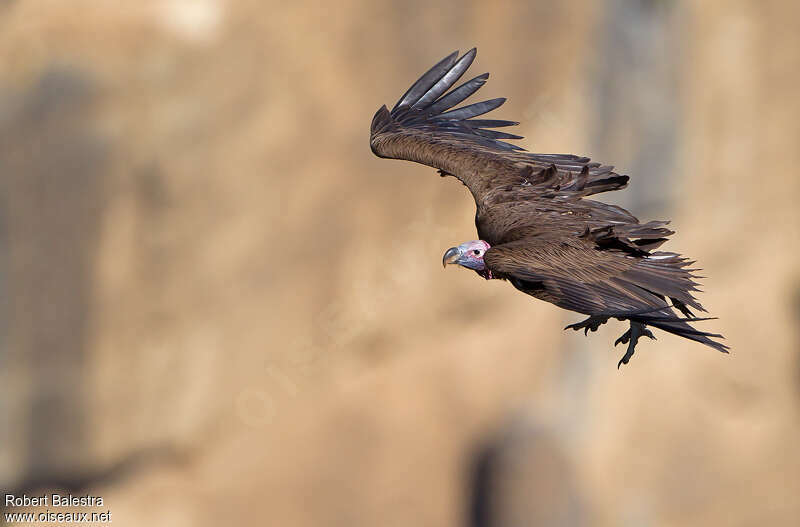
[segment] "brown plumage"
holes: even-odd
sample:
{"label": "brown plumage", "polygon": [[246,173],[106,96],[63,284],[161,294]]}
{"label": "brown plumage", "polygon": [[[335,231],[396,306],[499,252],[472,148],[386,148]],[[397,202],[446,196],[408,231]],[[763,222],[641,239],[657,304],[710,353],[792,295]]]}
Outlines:
{"label": "brown plumage", "polygon": [[623,208],[589,199],[591,195],[625,188],[630,178],[613,172],[613,167],[593,162],[588,158],[567,154],[535,154],[503,141],[522,137],[492,129],[519,124],[511,121],[473,119],[502,105],[506,99],[494,99],[450,110],[483,86],[489,74],[480,75],[448,92],[475,59],[475,48],[459,58],[457,51],[442,60],[416,81],[390,112],[385,105],[376,112],[371,125],[370,149],[379,157],[409,160],[437,168],[442,176],[455,176],[468,188],[476,202],[476,225],[480,240],[452,248],[445,255],[445,263],[458,263],[487,278],[508,280],[518,290],[590,318],[567,327],[594,331],[611,317],[630,321],[632,328],[616,341],[630,344],[620,363],[628,363],[640,335],[653,336],[646,326],[652,326],[727,352],[728,347],[711,339],[722,336],[693,329],[689,323],[707,319],[695,318],[689,308],[705,311],[691,293],[698,290],[690,261],[675,253],[656,251],[673,233],[662,220],[643,224]]}

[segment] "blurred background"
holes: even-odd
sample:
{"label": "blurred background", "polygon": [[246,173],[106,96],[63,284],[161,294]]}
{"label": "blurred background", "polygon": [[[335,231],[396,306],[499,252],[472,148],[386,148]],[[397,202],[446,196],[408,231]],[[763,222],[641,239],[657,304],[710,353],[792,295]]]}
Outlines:
{"label": "blurred background", "polygon": [[[503,2],[344,0],[335,4],[223,0],[117,2],[0,0],[0,478],[0,488],[18,495],[57,491],[103,496],[115,525],[466,525],[735,526],[796,524],[800,515],[800,207],[796,156],[800,142],[800,37],[797,2],[623,0]],[[451,51],[474,46],[480,51],[468,75],[493,72],[480,97],[510,97],[496,117],[518,120],[527,150],[586,154],[632,176],[630,188],[610,198],[645,220],[670,218],[677,233],[666,247],[697,258],[705,273],[703,302],[718,319],[701,326],[726,335],[731,356],[665,334],[641,343],[630,365],[616,370],[623,349],[611,344],[626,328],[614,321],[589,338],[560,328],[581,318],[468,272],[440,268],[444,249],[474,237],[474,202],[459,182],[424,166],[373,158],[367,143],[373,111],[396,100],[423,71]]]}

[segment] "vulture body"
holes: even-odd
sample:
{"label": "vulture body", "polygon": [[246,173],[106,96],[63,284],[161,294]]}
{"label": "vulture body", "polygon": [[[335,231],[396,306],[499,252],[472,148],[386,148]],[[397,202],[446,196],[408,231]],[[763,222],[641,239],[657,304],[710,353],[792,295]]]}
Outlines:
{"label": "vulture body", "polygon": [[441,60],[412,85],[390,112],[385,105],[376,112],[371,125],[370,147],[378,157],[409,160],[437,168],[442,176],[455,176],[469,189],[476,203],[476,227],[480,239],[448,249],[442,261],[472,269],[486,279],[508,280],[516,289],[565,309],[588,315],[587,320],[565,327],[592,332],[611,318],[630,321],[630,329],[615,342],[629,345],[618,365],[628,364],[640,336],[655,338],[646,326],[658,328],[727,353],[728,347],[714,340],[723,336],[698,330],[689,323],[708,319],[695,317],[690,310],[706,311],[691,293],[698,288],[690,261],[676,253],[656,251],[673,233],[662,220],[643,223],[623,208],[590,199],[594,194],[626,188],[629,178],[614,172],[613,168],[576,155],[531,153],[505,141],[522,137],[494,129],[519,124],[515,122],[492,119],[474,119],[504,104],[503,97],[452,109],[484,85],[489,74],[480,75],[450,90],[475,59],[475,48],[459,58],[458,51]]}

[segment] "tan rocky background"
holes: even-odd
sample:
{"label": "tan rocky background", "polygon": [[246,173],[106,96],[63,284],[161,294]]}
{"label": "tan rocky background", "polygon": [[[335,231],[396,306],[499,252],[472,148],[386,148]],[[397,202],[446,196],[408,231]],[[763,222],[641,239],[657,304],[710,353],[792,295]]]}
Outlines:
{"label": "tan rocky background", "polygon": [[[792,2],[618,0],[514,3],[345,1],[335,4],[221,0],[122,2],[0,0],[0,488],[20,495],[55,491],[102,496],[115,525],[589,525],[704,526],[795,525],[800,517],[800,208],[800,179],[795,169],[800,137],[798,5]],[[368,150],[368,124],[378,106],[393,102],[421,72],[448,52],[479,47],[472,73],[493,72],[483,96],[511,98],[497,116],[519,120],[530,150],[586,153],[631,175],[633,185],[617,199],[644,219],[671,217],[678,234],[669,246],[699,259],[707,277],[702,300],[720,320],[706,324],[725,334],[734,351],[729,357],[667,335],[642,344],[631,364],[617,372],[620,350],[611,343],[625,328],[615,322],[588,339],[560,328],[579,318],[466,272],[440,269],[439,258],[446,247],[474,237],[473,202],[458,182],[424,167],[375,159]]]}

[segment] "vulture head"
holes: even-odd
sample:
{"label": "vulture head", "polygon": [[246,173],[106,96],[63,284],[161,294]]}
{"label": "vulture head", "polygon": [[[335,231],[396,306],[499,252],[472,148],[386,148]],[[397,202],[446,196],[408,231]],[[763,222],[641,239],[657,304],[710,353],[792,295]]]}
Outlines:
{"label": "vulture head", "polygon": [[489,243],[482,240],[473,240],[461,244],[455,247],[450,248],[444,253],[442,261],[444,268],[448,264],[456,264],[466,268],[474,270],[483,276],[486,269],[484,259],[484,254],[490,247]]}

